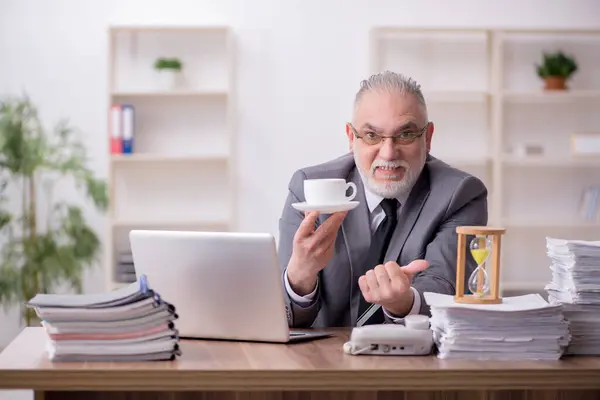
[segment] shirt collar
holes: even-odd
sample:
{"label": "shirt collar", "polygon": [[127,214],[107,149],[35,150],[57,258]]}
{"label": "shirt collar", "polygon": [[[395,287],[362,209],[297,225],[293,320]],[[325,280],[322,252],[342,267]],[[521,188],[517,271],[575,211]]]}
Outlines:
{"label": "shirt collar", "polygon": [[[365,180],[361,177],[363,184],[367,205],[371,214],[374,211],[384,198],[384,197],[374,193],[369,189]],[[397,197],[396,198],[400,204],[400,205],[404,205],[411,191],[408,191]]]}

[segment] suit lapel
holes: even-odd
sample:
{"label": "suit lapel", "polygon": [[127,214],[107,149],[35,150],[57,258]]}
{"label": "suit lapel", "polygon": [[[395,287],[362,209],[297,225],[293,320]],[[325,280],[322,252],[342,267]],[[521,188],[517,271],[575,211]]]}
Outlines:
{"label": "suit lapel", "polygon": [[342,225],[342,230],[349,259],[349,268],[348,275],[350,279],[347,282],[350,295],[350,310],[347,323],[351,325],[355,324],[358,317],[359,302],[361,297],[357,283],[360,276],[365,273],[365,262],[371,242],[370,214],[366,200],[365,189],[360,175],[356,167],[351,170],[347,180],[354,182],[357,187],[357,195],[354,200],[359,201],[359,205],[354,209],[349,211]]}
{"label": "suit lapel", "polygon": [[368,252],[371,240],[370,219],[369,211],[365,195],[365,189],[357,168],[354,168],[347,179],[357,185],[357,194],[354,200],[360,203],[355,209],[349,211],[342,225],[342,229],[349,257],[353,272],[353,281],[356,281],[360,275],[364,273],[362,265],[363,259]]}
{"label": "suit lapel", "polygon": [[415,224],[425,202],[430,192],[429,177],[429,171],[426,165],[407,199],[406,204],[401,205],[401,209],[398,221],[398,225],[392,237],[388,250],[386,254],[385,261],[397,261],[407,239]]}

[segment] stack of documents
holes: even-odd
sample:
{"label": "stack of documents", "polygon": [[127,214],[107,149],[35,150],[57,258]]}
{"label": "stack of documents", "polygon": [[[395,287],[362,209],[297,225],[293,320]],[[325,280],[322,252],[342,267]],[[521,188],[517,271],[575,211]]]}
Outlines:
{"label": "stack of documents", "polygon": [[149,287],[146,277],[142,276],[136,282],[112,292],[96,294],[38,294],[28,302],[28,306],[34,308],[48,336],[47,348],[49,357],[52,361],[135,361],[172,360],[180,354],[178,333],[175,326],[175,321],[178,317],[174,306],[163,299]]}
{"label": "stack of documents", "polygon": [[552,280],[546,287],[550,303],[562,305],[564,315],[569,323],[572,338],[566,354],[595,355],[600,355],[600,242],[547,238],[547,253],[551,261]]}
{"label": "stack of documents", "polygon": [[550,304],[537,294],[503,298],[502,304],[464,304],[454,302],[454,296],[435,293],[425,292],[425,299],[431,310],[431,327],[439,358],[448,359],[503,360],[557,360],[562,356],[569,341],[568,323],[564,318],[560,306]]}

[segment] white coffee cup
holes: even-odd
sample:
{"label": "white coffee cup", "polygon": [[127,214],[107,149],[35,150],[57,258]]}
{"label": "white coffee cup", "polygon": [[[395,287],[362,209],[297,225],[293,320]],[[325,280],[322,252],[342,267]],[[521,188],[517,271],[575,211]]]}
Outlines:
{"label": "white coffee cup", "polygon": [[[307,204],[338,204],[348,202],[354,199],[357,193],[357,186],[352,182],[347,182],[343,179],[308,179],[304,181],[304,193]],[[346,195],[348,188],[352,188],[352,192],[350,195]]]}

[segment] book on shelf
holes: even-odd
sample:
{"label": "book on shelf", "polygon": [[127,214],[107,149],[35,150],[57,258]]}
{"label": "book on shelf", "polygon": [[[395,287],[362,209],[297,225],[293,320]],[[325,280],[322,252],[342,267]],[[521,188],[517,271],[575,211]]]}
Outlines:
{"label": "book on shelf", "polygon": [[135,107],[130,104],[113,104],[110,109],[110,144],[111,154],[132,154],[134,150],[135,124]]}
{"label": "book on shelf", "polygon": [[90,294],[37,294],[26,305],[34,309],[47,335],[47,352],[51,361],[148,361],[173,360],[181,354],[176,326],[177,315],[175,306],[164,299],[150,287],[146,277],[142,275],[134,282],[124,287],[110,292]]}

